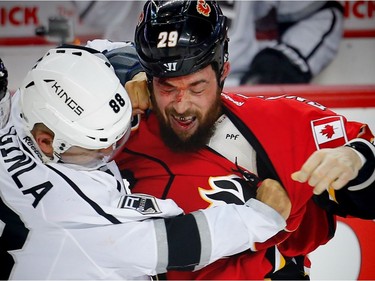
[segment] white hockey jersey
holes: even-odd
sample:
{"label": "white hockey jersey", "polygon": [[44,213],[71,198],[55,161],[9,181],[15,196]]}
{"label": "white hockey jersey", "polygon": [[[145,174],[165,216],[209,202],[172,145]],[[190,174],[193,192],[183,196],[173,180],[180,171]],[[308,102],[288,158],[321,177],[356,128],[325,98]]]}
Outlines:
{"label": "white hockey jersey", "polygon": [[201,211],[185,216],[179,216],[183,211],[171,200],[161,200],[145,195],[130,194],[121,177],[116,165],[112,162],[99,170],[89,171],[74,169],[70,166],[59,163],[42,164],[40,152],[32,140],[23,130],[18,103],[19,95],[18,91],[12,99],[12,109],[9,121],[5,127],[0,130],[0,227],[0,254],[1,258],[0,279],[144,279],[172,268],[199,268],[224,256],[230,255],[249,249],[254,242],[262,242],[275,234],[285,226],[285,222],[280,215],[266,205],[252,199],[245,206],[226,205]]}

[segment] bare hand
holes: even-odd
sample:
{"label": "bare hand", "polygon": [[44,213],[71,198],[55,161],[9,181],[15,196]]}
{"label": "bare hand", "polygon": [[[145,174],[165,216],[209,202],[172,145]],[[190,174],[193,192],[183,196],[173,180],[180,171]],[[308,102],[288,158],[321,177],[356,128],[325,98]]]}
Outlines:
{"label": "bare hand", "polygon": [[132,80],[128,81],[125,85],[125,88],[128,94],[132,104],[133,112],[133,116],[137,114],[142,114],[146,110],[150,108],[151,108],[151,104],[148,90],[146,76],[144,72],[140,72],[134,76]]}
{"label": "bare hand", "polygon": [[271,179],[265,179],[262,183],[257,190],[257,194],[256,198],[260,201],[266,204],[271,207],[279,213],[285,220],[289,217],[291,210],[291,202],[287,194],[286,190],[282,187],[280,183],[275,180]]}
{"label": "bare hand", "polygon": [[300,171],[295,172],[291,175],[293,180],[303,183],[307,182],[310,186],[314,187],[313,192],[317,195],[330,188],[338,190],[345,186],[348,182],[356,177],[362,165],[361,159],[358,155],[352,148],[343,146],[331,149],[322,149],[313,153],[303,165]]}

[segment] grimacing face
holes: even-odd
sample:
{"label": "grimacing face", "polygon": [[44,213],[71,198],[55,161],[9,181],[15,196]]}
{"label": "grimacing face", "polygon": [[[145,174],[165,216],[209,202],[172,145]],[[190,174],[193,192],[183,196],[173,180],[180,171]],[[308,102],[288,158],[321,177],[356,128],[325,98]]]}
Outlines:
{"label": "grimacing face", "polygon": [[210,65],[194,73],[184,76],[172,78],[153,78],[151,98],[153,105],[153,109],[157,116],[160,124],[160,129],[163,140],[173,151],[195,151],[205,146],[211,136],[213,135],[215,128],[214,124],[222,112],[222,108],[220,96],[221,92],[216,74],[211,65]]}

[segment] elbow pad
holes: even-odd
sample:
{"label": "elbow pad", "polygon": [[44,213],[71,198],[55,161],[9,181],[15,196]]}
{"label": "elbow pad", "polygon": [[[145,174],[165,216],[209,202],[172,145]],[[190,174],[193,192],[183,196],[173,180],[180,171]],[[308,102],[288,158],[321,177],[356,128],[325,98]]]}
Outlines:
{"label": "elbow pad", "polygon": [[134,76],[144,70],[139,62],[138,56],[133,45],[129,45],[127,46],[118,48],[104,53],[107,58],[114,68],[116,74],[120,81],[123,86],[126,82],[131,80]]}

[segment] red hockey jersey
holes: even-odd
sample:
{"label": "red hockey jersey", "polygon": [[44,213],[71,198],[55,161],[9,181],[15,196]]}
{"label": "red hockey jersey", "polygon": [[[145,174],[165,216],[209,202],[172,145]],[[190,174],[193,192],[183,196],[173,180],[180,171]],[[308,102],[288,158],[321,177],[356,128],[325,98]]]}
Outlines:
{"label": "red hockey jersey", "polygon": [[[277,245],[283,256],[290,257],[307,254],[328,241],[334,233],[334,219],[312,201],[312,189],[309,185],[296,182],[291,179],[291,174],[299,169],[315,149],[339,146],[354,138],[361,137],[370,140],[374,137],[366,125],[355,122],[351,122],[316,103],[294,96],[285,96],[272,98],[250,97],[223,93],[222,98],[226,115],[256,151],[258,162],[263,164],[258,173],[261,178],[269,177],[279,180],[287,190],[292,203],[292,211],[287,223],[287,229],[264,243],[256,246],[257,252],[249,251],[237,256],[220,260],[196,272],[168,272],[168,279],[263,279],[267,274],[276,270],[283,266],[283,259],[277,257],[278,250],[269,246]],[[162,198],[172,198],[186,213],[219,204],[234,203],[238,204],[247,200],[249,188],[235,163],[225,158],[208,147],[194,153],[175,153],[165,146],[159,135],[159,129],[156,117],[152,114],[144,117],[128,142],[123,152],[116,158],[124,177],[130,181],[133,192],[150,194]]]}

